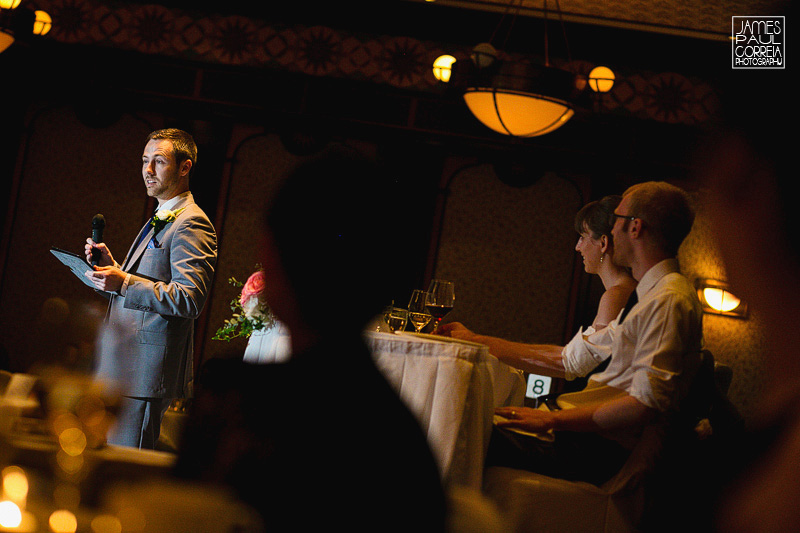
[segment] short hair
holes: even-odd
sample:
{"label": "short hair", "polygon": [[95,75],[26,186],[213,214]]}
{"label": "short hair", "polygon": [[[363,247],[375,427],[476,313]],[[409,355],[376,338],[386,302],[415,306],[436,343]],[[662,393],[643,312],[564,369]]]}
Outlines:
{"label": "short hair", "polygon": [[403,189],[376,160],[366,157],[354,149],[336,145],[298,164],[284,180],[267,207],[265,215],[265,229],[271,236],[304,322],[321,331],[359,331],[389,303],[409,271],[402,266],[408,259],[409,222],[405,214],[409,206],[402,203]]}
{"label": "short hair", "polygon": [[185,131],[175,128],[167,128],[151,132],[147,137],[147,141],[154,140],[169,140],[172,144],[176,163],[180,166],[185,160],[191,160],[192,166],[191,173],[197,162],[197,147],[192,135]]}
{"label": "short hair", "polygon": [[664,251],[673,256],[677,256],[678,250],[683,241],[691,230],[694,220],[695,214],[686,192],[678,187],[663,181],[651,181],[637,184],[630,187],[624,192],[623,197],[629,197],[630,212],[625,214],[637,217],[643,220],[658,246]]}
{"label": "short hair", "polygon": [[617,195],[611,195],[588,203],[579,210],[575,217],[574,226],[576,232],[580,234],[588,230],[593,239],[598,239],[604,235],[611,239],[611,230],[614,224],[614,220],[613,215],[614,211],[621,201],[622,197]]}

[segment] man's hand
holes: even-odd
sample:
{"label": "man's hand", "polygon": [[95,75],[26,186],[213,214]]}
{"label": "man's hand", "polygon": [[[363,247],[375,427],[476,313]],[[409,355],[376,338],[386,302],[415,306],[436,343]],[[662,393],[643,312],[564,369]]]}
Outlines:
{"label": "man's hand", "polygon": [[99,290],[117,293],[123,284],[127,274],[115,266],[95,266],[93,271],[87,271],[85,275],[92,283],[95,287]]}
{"label": "man's hand", "polygon": [[85,253],[87,261],[91,264],[92,260],[92,250],[95,249],[101,252],[101,256],[98,262],[98,266],[113,266],[116,264],[110,251],[104,243],[96,243],[89,237],[85,246]]}
{"label": "man's hand", "polygon": [[458,322],[452,322],[439,325],[436,331],[436,334],[444,336],[448,336],[453,338],[470,341],[473,341],[476,335],[462,324]]}
{"label": "man's hand", "polygon": [[535,433],[544,433],[554,428],[555,422],[555,416],[553,412],[539,409],[524,407],[514,407],[513,406],[496,408],[495,413],[506,420],[499,420],[495,423],[501,427],[516,428]]}

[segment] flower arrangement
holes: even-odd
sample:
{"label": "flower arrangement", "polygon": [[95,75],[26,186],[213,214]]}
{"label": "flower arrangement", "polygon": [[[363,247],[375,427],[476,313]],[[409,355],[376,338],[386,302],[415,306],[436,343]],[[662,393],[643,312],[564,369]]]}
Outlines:
{"label": "flower arrangement", "polygon": [[229,305],[233,314],[231,318],[224,321],[223,326],[219,328],[212,338],[216,340],[223,340],[228,341],[239,336],[250,337],[254,331],[267,330],[273,327],[276,321],[263,295],[265,280],[264,273],[259,266],[244,284],[232,277],[228,280],[230,284],[236,287],[241,287],[241,292],[238,298],[234,298]]}
{"label": "flower arrangement", "polygon": [[169,223],[175,221],[177,217],[186,207],[173,211],[167,209],[158,210],[149,224],[154,228],[154,233],[157,234]]}

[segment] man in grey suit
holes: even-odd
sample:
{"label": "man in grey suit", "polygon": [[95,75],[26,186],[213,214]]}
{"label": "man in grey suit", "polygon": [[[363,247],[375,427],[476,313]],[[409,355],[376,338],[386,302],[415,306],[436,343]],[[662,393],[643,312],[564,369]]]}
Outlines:
{"label": "man in grey suit", "polygon": [[193,343],[194,321],[202,310],[212,283],[217,256],[216,234],[212,224],[201,208],[195,204],[189,188],[189,176],[197,157],[197,148],[190,134],[178,129],[165,129],[150,134],[142,156],[142,173],[148,196],[158,199],[157,215],[142,229],[122,264],[115,261],[107,246],[88,239],[85,248],[87,259],[91,259],[93,250],[100,255],[97,267],[87,274],[97,289],[109,293],[110,301],[97,349],[96,376],[119,386],[124,394],[122,407],[115,429],[108,439],[109,443],[142,448],[154,448],[159,435],[161,420],[172,399],[188,397],[193,376]]}

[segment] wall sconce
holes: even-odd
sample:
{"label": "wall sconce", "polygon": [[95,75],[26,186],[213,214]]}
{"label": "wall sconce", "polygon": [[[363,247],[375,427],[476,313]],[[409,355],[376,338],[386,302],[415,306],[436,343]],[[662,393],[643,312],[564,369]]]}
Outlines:
{"label": "wall sconce", "polygon": [[445,83],[449,82],[453,63],[456,61],[456,58],[450,55],[441,55],[433,62],[433,73],[435,78],[440,81]]}
{"label": "wall sconce", "polygon": [[615,74],[610,68],[603,66],[596,66],[589,74],[588,79],[590,88],[595,92],[609,92],[613,87],[615,80]]}
{"label": "wall sconce", "polygon": [[715,314],[740,318],[747,318],[747,304],[730,292],[730,288],[728,284],[721,281],[709,279],[698,279],[696,283],[698,298],[699,298],[705,312]]}

